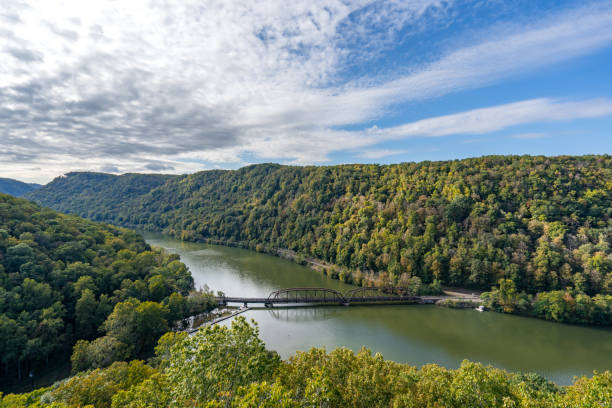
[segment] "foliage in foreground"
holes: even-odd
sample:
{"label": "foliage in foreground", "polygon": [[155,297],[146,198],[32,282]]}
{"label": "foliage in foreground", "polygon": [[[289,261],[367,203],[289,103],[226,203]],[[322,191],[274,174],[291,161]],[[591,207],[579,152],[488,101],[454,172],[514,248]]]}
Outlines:
{"label": "foliage in foreground", "polygon": [[116,360],[134,357],[153,348],[155,340],[168,329],[171,322],[210,307],[210,299],[205,296],[187,296],[193,289],[193,277],[178,257],[150,247],[139,234],[124,229],[96,223],[74,216],[68,216],[7,195],[0,194],[0,368],[0,379],[11,377],[23,377],[33,371],[35,376],[51,362],[65,362],[76,342],[73,360],[75,371],[93,367],[103,367]]}
{"label": "foliage in foreground", "polygon": [[[234,171],[207,171],[168,179],[149,190],[132,191],[124,187],[132,175],[118,176],[73,173],[29,194],[33,199],[55,208],[118,224],[163,231],[183,240],[212,242],[243,246],[273,253],[285,249],[296,252],[299,257],[320,259],[336,266],[331,275],[357,284],[389,286],[417,276],[426,286],[436,281],[448,286],[488,290],[502,279],[510,279],[525,299],[556,297],[546,292],[569,290],[573,299],[580,295],[583,301],[602,304],[595,296],[612,296],[612,156],[601,155],[548,157],[514,156],[494,156],[461,160],[383,165],[355,165],[295,167],[266,164],[250,166]],[[604,319],[598,311],[581,315],[568,303],[542,301],[530,314],[556,321],[608,324],[612,318],[612,301],[605,297]],[[86,197],[79,193],[85,189],[93,194]],[[518,312],[520,308],[504,308],[508,312]],[[562,306],[566,312],[554,312]]]}
{"label": "foliage in foreground", "polygon": [[300,352],[283,363],[275,353],[267,351],[258,336],[257,326],[248,324],[244,318],[237,317],[230,328],[217,325],[201,330],[192,337],[174,333],[164,334],[156,349],[155,368],[140,361],[118,362],[105,369],[98,369],[80,374],[54,386],[27,394],[5,396],[0,402],[0,408],[37,407],[157,408],[174,407],[240,408],[261,407],[267,408],[328,407],[366,408],[381,407],[486,407],[563,408],[576,407],[603,408],[612,405],[612,372],[597,373],[591,378],[578,378],[572,386],[559,387],[536,374],[514,374],[464,360],[459,369],[451,370],[435,365],[428,365],[418,368],[385,360],[365,349],[356,353],[341,347],[330,352],[314,348],[307,352]]}

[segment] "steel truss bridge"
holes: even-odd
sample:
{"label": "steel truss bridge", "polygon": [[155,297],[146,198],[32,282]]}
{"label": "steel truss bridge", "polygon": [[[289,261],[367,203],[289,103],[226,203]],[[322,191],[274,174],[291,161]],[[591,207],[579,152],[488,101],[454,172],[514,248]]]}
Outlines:
{"label": "steel truss bridge", "polygon": [[222,305],[230,303],[242,303],[245,307],[249,304],[262,304],[266,307],[272,307],[275,305],[343,305],[347,306],[353,304],[398,303],[434,303],[438,300],[446,298],[448,296],[418,296],[410,295],[410,289],[402,287],[360,287],[343,293],[334,289],[320,288],[289,288],[278,290],[273,292],[267,297],[256,298],[221,296],[216,298],[217,302]]}

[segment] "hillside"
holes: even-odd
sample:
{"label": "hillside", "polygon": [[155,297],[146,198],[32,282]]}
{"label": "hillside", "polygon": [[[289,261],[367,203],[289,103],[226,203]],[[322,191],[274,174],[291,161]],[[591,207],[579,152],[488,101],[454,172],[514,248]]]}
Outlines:
{"label": "hillside", "polygon": [[[503,281],[502,292],[493,292],[488,303],[490,307],[509,312],[528,312],[551,320],[589,322],[599,318],[592,315],[576,317],[576,297],[581,294],[588,310],[597,302],[605,313],[612,313],[612,220],[612,156],[551,157],[497,156],[438,162],[405,163],[396,165],[349,165],[322,167],[293,167],[270,164],[254,165],[234,171],[208,171],[174,178],[138,198],[106,189],[97,193],[91,183],[85,187],[94,193],[88,202],[75,200],[61,185],[69,185],[78,191],[78,173],[53,183],[29,196],[56,208],[85,215],[103,213],[105,201],[118,210],[104,213],[107,220],[118,224],[163,231],[185,240],[237,243],[272,252],[277,248],[291,249],[304,256],[318,258],[339,266],[332,274],[358,284],[401,284],[406,277],[417,276],[427,283],[436,281],[444,285],[487,290]],[[527,296],[549,291],[550,299],[536,311],[528,309],[533,300]],[[56,200],[48,200],[50,190]],[[594,295],[608,296],[593,300]],[[558,314],[550,312],[560,306]]]}
{"label": "hillside", "polygon": [[50,183],[26,195],[26,198],[45,206],[67,213],[71,213],[97,221],[116,221],[122,219],[121,215],[124,208],[128,208],[140,196],[163,184],[176,176],[156,174],[124,174],[120,176],[102,173],[84,172],[72,172],[55,179]]}
{"label": "hillside", "polygon": [[129,230],[90,221],[74,216],[61,214],[22,199],[0,193],[0,367],[0,389],[11,388],[15,381],[33,372],[37,377],[50,367],[67,365],[73,345],[77,344],[72,360],[74,371],[107,365],[115,361],[152,351],[156,339],[167,330],[172,322],[209,306],[206,299],[186,297],[193,288],[193,280],[189,271],[178,257],[150,247],[141,236]]}
{"label": "hillside", "polygon": [[41,184],[31,183],[25,183],[17,180],[6,178],[0,178],[0,193],[12,195],[18,197],[23,195],[36,189],[41,187]]}

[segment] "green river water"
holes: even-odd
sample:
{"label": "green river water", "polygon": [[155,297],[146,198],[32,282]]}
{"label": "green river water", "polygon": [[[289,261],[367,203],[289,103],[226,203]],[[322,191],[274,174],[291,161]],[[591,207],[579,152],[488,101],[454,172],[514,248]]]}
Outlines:
{"label": "green river water", "polygon": [[[591,375],[593,371],[612,370],[612,329],[566,325],[528,318],[488,312],[480,313],[471,309],[455,310],[435,306],[413,305],[386,305],[382,306],[318,307],[299,307],[250,310],[242,315],[258,322],[261,336],[269,349],[276,350],[284,358],[311,347],[324,347],[328,349],[344,346],[357,351],[363,346],[380,353],[387,359],[419,366],[430,362],[456,369],[464,358],[512,371],[536,372],[560,384],[570,384],[574,376]],[[292,287],[327,287],[343,291],[351,287],[298,264],[276,257],[238,248],[183,242],[158,234],[144,233],[148,242],[179,254],[192,273],[197,287],[207,285],[215,291],[223,291],[229,296],[262,297],[277,289]]]}

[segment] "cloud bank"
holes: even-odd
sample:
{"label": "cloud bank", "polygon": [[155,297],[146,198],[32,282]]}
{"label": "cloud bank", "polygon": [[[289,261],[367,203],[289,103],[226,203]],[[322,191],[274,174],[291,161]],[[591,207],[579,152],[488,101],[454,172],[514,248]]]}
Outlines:
{"label": "cloud bank", "polygon": [[119,171],[189,172],[204,168],[202,162],[219,165],[244,163],[253,160],[270,160],[297,163],[323,163],[333,152],[362,149],[361,157],[377,159],[390,152],[375,145],[385,140],[489,132],[521,124],[611,115],[609,99],[575,101],[540,98],[417,121],[390,128],[367,128],[396,104],[433,98],[463,90],[476,88],[518,74],[599,50],[612,45],[612,8],[609,1],[570,10],[539,20],[489,31],[491,35],[399,70],[353,78],[345,72],[355,65],[367,64],[393,48],[398,38],[448,20],[453,1],[423,0],[404,2],[322,0],[318,1],[161,1],[95,2],[69,1],[63,2],[7,0],[0,11],[0,158],[7,175],[42,179],[76,169]]}

